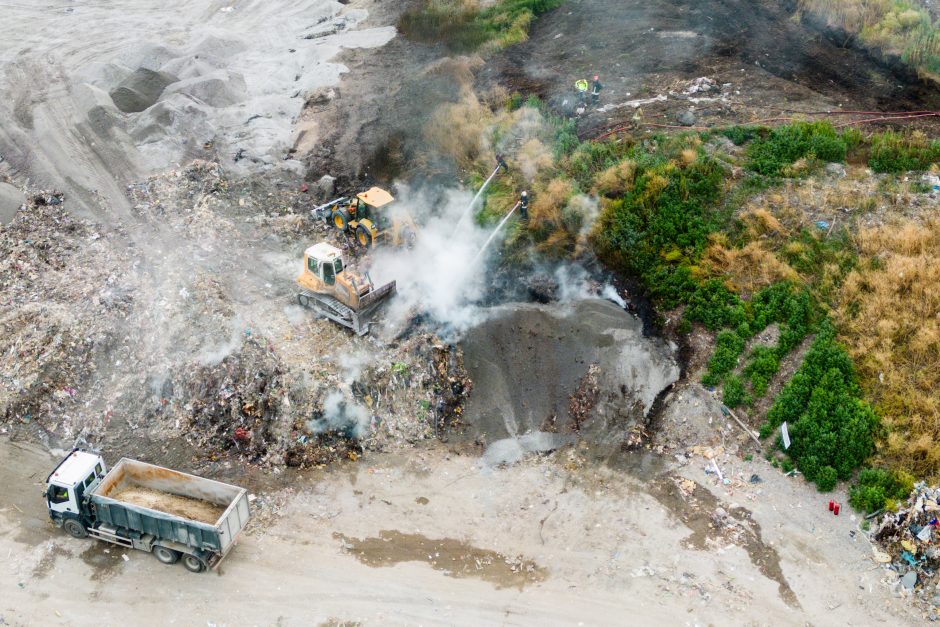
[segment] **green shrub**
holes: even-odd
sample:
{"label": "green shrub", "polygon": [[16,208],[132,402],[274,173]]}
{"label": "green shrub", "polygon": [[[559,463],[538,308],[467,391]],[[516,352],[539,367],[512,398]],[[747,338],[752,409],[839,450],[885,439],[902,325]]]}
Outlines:
{"label": "green shrub", "polygon": [[807,479],[816,483],[820,489],[831,481],[827,467],[834,468],[836,479],[845,480],[874,452],[874,438],[879,426],[879,420],[870,406],[862,399],[852,363],[845,351],[834,339],[834,330],[828,324],[819,334],[807,354],[803,363],[775,401],[768,415],[767,423],[762,429],[762,434],[768,435],[784,421],[788,422],[791,444],[787,452]]}
{"label": "green shrub", "polygon": [[765,394],[770,381],[779,369],[780,361],[776,350],[768,347],[760,346],[755,348],[751,355],[750,360],[743,370],[743,374],[749,379],[754,395],[760,397]]}
{"label": "green shrub", "polygon": [[920,171],[927,170],[931,164],[940,161],[940,141],[934,140],[927,140],[922,134],[904,134],[887,131],[872,135],[869,165],[875,172],[892,173],[900,173],[910,171]]}
{"label": "green shrub", "polygon": [[800,159],[813,158],[828,162],[841,162],[845,160],[847,144],[828,122],[798,122],[772,129],[766,136],[756,139],[749,145],[747,153],[749,158],[748,168],[760,174],[772,176],[779,176],[785,174],[786,168]]}
{"label": "green shrub", "polygon": [[885,507],[889,499],[895,499],[899,500],[907,498],[913,488],[913,478],[908,475],[888,470],[877,468],[866,468],[859,472],[857,485],[849,489],[849,502],[857,510],[872,513]]}
{"label": "green shrub", "polygon": [[720,280],[710,279],[696,286],[688,292],[687,297],[688,306],[684,315],[688,320],[701,323],[710,330],[716,330],[724,327],[737,326],[747,321],[743,301]]}
{"label": "green shrub", "polygon": [[716,341],[716,348],[709,362],[709,373],[717,376],[719,381],[726,374],[734,369],[737,364],[738,359],[745,346],[745,341],[738,335],[731,331],[723,331],[718,334]]}
{"label": "green shrub", "polygon": [[725,405],[732,409],[741,405],[746,405],[751,404],[752,400],[740,378],[732,375],[727,378],[724,385],[722,398]]}
{"label": "green shrub", "polygon": [[761,132],[760,127],[750,126],[737,126],[725,129],[719,133],[733,142],[736,146],[740,146],[759,137]]}
{"label": "green shrub", "polygon": [[835,468],[827,465],[820,468],[816,473],[814,481],[815,481],[817,488],[820,492],[828,492],[834,489],[838,480],[838,474]]}

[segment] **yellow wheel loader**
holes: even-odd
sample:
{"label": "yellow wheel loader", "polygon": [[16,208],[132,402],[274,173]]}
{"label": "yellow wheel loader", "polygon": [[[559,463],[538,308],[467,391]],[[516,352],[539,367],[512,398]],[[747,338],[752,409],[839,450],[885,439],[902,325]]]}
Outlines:
{"label": "yellow wheel loader", "polygon": [[343,326],[351,329],[360,336],[368,333],[370,324],[369,319],[386,298],[395,292],[397,284],[393,281],[379,288],[375,288],[367,273],[363,276],[346,267],[340,250],[326,243],[322,242],[308,248],[304,254],[304,265],[302,273],[296,279],[302,290],[297,296],[300,306],[312,309]]}
{"label": "yellow wheel loader", "polygon": [[400,206],[392,205],[394,198],[389,192],[377,187],[373,187],[353,198],[342,197],[315,208],[312,212],[315,216],[322,218],[337,228],[353,236],[362,247],[369,248],[381,240],[395,246],[413,247],[415,241],[417,230],[414,220],[408,211]]}

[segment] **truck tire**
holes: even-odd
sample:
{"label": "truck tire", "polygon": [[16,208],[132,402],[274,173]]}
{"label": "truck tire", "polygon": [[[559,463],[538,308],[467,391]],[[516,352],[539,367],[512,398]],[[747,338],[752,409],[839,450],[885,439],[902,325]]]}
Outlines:
{"label": "truck tire", "polygon": [[154,556],[161,562],[168,565],[176,563],[180,558],[180,552],[161,546],[155,546],[153,549]]}
{"label": "truck tire", "polygon": [[356,237],[359,244],[364,248],[368,249],[373,245],[373,241],[372,234],[364,225],[360,225],[356,230]]}
{"label": "truck tire", "polygon": [[88,533],[85,527],[78,521],[73,519],[69,519],[64,522],[63,527],[70,535],[76,538],[84,538],[88,536]]}
{"label": "truck tire", "polygon": [[337,229],[345,231],[347,229],[350,217],[347,211],[343,209],[337,209],[332,214],[332,222]]}
{"label": "truck tire", "polygon": [[193,555],[187,554],[183,556],[183,564],[188,571],[195,573],[201,573],[205,568],[205,564],[201,559]]}

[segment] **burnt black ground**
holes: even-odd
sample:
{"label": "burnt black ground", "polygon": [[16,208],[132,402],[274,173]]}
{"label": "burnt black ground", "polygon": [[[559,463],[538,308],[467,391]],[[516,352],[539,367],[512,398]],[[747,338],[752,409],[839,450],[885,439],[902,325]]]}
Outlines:
{"label": "burnt black ground", "polygon": [[[491,60],[480,76],[481,84],[501,83],[524,94],[533,93],[557,106],[565,98],[570,98],[574,81],[599,74],[605,87],[601,104],[644,97],[662,93],[677,81],[709,76],[733,83],[743,104],[753,107],[839,106],[877,110],[917,110],[939,106],[940,94],[934,85],[923,81],[896,59],[882,57],[881,52],[863,50],[844,34],[825,30],[821,25],[793,19],[797,2],[762,0],[568,0],[559,8],[541,17],[532,28],[530,40]],[[604,116],[594,114],[584,122],[587,127],[600,125]]]}

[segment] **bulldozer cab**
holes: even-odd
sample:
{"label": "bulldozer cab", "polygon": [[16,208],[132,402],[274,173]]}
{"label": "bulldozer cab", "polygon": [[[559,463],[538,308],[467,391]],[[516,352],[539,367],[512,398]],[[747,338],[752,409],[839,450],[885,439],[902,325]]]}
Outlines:
{"label": "bulldozer cab", "polygon": [[332,287],[336,282],[336,276],[343,272],[344,266],[341,253],[338,249],[325,243],[319,243],[309,248],[306,252],[306,263],[307,271],[314,275],[327,285]]}

